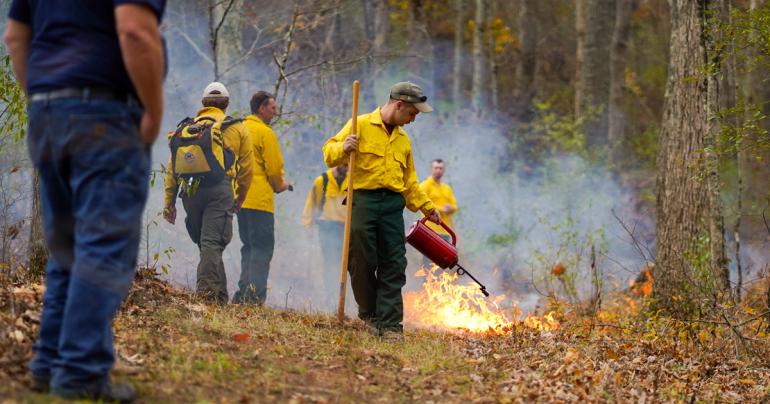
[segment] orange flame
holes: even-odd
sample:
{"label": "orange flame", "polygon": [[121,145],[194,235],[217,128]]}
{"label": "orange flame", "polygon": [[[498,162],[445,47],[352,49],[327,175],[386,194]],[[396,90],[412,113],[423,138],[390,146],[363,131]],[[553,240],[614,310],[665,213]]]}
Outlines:
{"label": "orange flame", "polygon": [[456,273],[442,270],[436,266],[429,269],[421,268],[414,276],[425,278],[422,290],[418,292],[408,292],[404,293],[405,323],[418,327],[469,331],[479,333],[487,332],[500,335],[508,334],[518,325],[542,331],[551,331],[557,329],[560,324],[553,317],[553,312],[541,317],[530,314],[522,321],[516,320],[521,311],[515,307],[509,310],[500,309],[499,304],[507,298],[503,294],[490,299],[484,296],[476,285],[462,285],[455,283],[458,278]]}

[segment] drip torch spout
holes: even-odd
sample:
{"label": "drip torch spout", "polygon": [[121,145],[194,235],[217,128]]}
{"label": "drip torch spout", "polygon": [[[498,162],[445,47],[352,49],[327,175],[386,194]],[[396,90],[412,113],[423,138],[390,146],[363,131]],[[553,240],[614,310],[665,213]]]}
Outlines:
{"label": "drip torch spout", "polygon": [[466,275],[470,277],[480,288],[481,292],[487,297],[489,297],[489,293],[487,292],[486,287],[471,274],[466,269],[459,265],[456,265],[456,271],[458,275],[463,276],[461,275]]}

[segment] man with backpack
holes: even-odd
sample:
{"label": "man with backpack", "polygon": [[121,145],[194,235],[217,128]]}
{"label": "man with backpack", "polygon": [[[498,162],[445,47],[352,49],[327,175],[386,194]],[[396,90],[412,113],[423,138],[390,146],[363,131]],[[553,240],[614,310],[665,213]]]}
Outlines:
{"label": "man with backpack", "polygon": [[[318,231],[324,263],[323,270],[323,277],[326,291],[332,291],[337,292],[339,287],[342,243],[346,211],[342,202],[346,196],[347,182],[347,172],[348,168],[346,164],[342,164],[328,170],[314,180],[313,186],[307,197],[302,219],[304,225],[309,228],[314,224],[318,226]],[[327,303],[332,304],[336,302],[336,293],[327,294],[330,299]]]}
{"label": "man with backpack", "polygon": [[[252,142],[247,130],[241,121],[224,115],[229,103],[229,93],[222,83],[214,82],[205,87],[202,98],[203,107],[194,119],[185,118],[168,137],[171,154],[165,179],[165,201],[164,218],[173,225],[176,218],[175,196],[180,195],[186,214],[185,225],[190,237],[199,248],[200,258],[197,270],[196,291],[202,296],[219,304],[226,304],[228,300],[227,285],[222,255],[225,248],[232,238],[232,219],[243,203],[251,182],[254,164]],[[236,185],[236,196],[234,199],[232,181],[234,177]]]}

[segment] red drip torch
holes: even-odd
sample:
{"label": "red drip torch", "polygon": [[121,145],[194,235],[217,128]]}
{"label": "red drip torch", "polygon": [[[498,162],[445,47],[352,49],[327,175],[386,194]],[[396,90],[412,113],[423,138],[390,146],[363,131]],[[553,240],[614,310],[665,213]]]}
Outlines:
{"label": "red drip torch", "polygon": [[465,275],[469,276],[475,283],[479,285],[481,291],[485,296],[489,296],[485,286],[464,268],[458,264],[458,255],[456,247],[457,237],[453,230],[442,221],[441,225],[450,235],[452,240],[451,244],[441,237],[434,231],[426,225],[427,217],[423,217],[412,225],[408,231],[406,237],[407,242],[437,265],[443,269],[455,269],[459,276]]}

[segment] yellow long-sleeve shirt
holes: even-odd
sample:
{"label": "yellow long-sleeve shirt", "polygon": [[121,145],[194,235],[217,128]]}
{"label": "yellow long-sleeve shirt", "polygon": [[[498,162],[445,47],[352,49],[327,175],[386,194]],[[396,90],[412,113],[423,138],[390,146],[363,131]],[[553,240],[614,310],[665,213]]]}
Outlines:
{"label": "yellow long-sleeve shirt", "polygon": [[[358,148],[352,175],[353,190],[369,190],[385,188],[404,195],[408,209],[415,211],[419,210],[427,215],[434,209],[434,205],[420,188],[414,165],[410,141],[406,133],[400,126],[393,129],[390,135],[382,121],[380,108],[370,113],[358,116]],[[343,128],[323,145],[324,159],[327,166],[332,167],[345,163],[348,157],[343,148],[343,142],[350,132],[351,124],[350,119]]]}
{"label": "yellow long-sleeve shirt", "polygon": [[284,163],[277,136],[273,130],[258,117],[254,115],[248,115],[244,121],[252,140],[254,152],[254,175],[242,208],[259,210],[274,213],[274,193],[287,185],[284,179]]}
{"label": "yellow long-sleeve shirt", "polygon": [[339,184],[333,174],[333,169],[328,169],[326,173],[328,180],[325,195],[323,188],[323,175],[316,178],[306,200],[305,206],[303,212],[302,221],[305,226],[311,226],[315,220],[322,220],[344,222],[346,214],[345,206],[341,204],[346,195],[348,176],[344,178],[342,184]]}
{"label": "yellow long-sleeve shirt", "polygon": [[[420,188],[425,192],[439,211],[441,216],[442,221],[454,230],[452,221],[452,217],[456,212],[458,208],[452,188],[447,184],[443,182],[437,183],[432,176],[429,177],[420,184]],[[448,232],[441,226],[429,221],[427,224],[433,230],[440,234],[448,235]],[[453,211],[450,213],[446,213],[441,210],[447,205],[453,206]]]}
{"label": "yellow long-sleeve shirt", "polygon": [[[237,171],[228,171],[228,176],[235,179],[237,189],[239,190],[236,197],[243,195],[241,192],[247,192],[252,179],[254,164],[252,142],[245,126],[241,123],[236,123],[226,128],[222,134],[224,141],[224,146],[234,151],[236,158],[236,163]],[[173,205],[176,199],[179,187],[176,175],[173,171],[171,155],[170,155],[164,181],[165,197],[165,206]],[[213,118],[216,122],[220,122],[224,120],[226,116],[223,110],[215,107],[204,107],[198,111],[195,120],[197,121],[201,118],[206,117]]]}

